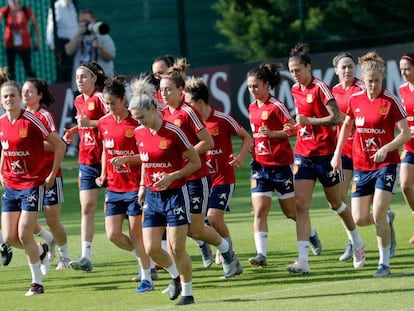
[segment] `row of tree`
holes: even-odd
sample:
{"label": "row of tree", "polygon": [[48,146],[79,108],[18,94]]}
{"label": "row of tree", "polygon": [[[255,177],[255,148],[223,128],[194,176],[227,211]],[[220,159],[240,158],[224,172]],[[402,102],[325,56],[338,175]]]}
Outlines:
{"label": "row of tree", "polygon": [[235,54],[241,60],[250,61],[268,59],[287,55],[292,47],[299,42],[306,42],[311,46],[311,53],[381,46],[390,44],[412,42],[414,35],[414,21],[412,12],[414,7],[414,1],[404,0],[375,1],[369,0],[322,0],[318,1],[294,0],[217,0],[213,7],[219,16],[216,25],[218,32],[225,37],[218,47]]}

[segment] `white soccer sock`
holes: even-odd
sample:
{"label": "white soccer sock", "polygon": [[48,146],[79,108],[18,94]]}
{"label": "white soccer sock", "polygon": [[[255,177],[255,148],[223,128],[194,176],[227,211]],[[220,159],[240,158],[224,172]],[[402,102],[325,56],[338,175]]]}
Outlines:
{"label": "white soccer sock", "polygon": [[40,261],[37,262],[33,264],[29,263],[29,267],[31,272],[32,278],[32,283],[35,283],[41,285],[43,284],[42,280],[42,276],[40,268]]}
{"label": "white soccer sock", "polygon": [[3,243],[4,244],[3,236],[1,230],[0,231],[0,247]]}
{"label": "white soccer sock", "polygon": [[260,254],[264,255],[262,256],[267,256],[267,244],[268,232],[255,232],[254,235],[255,244],[257,253]]}
{"label": "white soccer sock", "polygon": [[82,241],[82,257],[85,257],[90,260],[91,258],[91,256],[92,242],[86,241]]}
{"label": "white soccer sock", "polygon": [[152,282],[151,274],[151,270],[150,268],[148,269],[144,269],[141,267],[140,266],[140,271],[141,281],[146,280],[150,282],[151,284]]}
{"label": "white soccer sock", "polygon": [[386,247],[380,247],[379,250],[379,264],[382,264],[389,267],[390,248],[391,247],[390,245]]}
{"label": "white soccer sock", "polygon": [[58,247],[59,257],[68,258],[70,258],[68,246],[67,242],[66,244],[62,245],[58,245]]}
{"label": "white soccer sock", "polygon": [[188,282],[185,282],[187,283],[181,282],[182,290],[182,296],[191,296],[193,295],[192,290],[192,281]]}
{"label": "white soccer sock", "polygon": [[165,268],[165,270],[167,270],[173,279],[177,278],[179,275],[178,269],[177,268],[175,262],[172,262],[174,263],[170,266]]}
{"label": "white soccer sock", "polygon": [[156,265],[152,258],[150,258],[150,265],[151,269],[155,269],[156,267]]}
{"label": "white soccer sock", "polygon": [[308,250],[309,246],[309,241],[297,241],[298,253],[298,259],[299,259],[303,260],[307,262],[309,261],[309,254]]}
{"label": "white soccer sock", "polygon": [[53,237],[52,233],[47,230],[42,226],[38,234],[37,235],[49,244],[53,242],[54,241],[54,237]]}
{"label": "white soccer sock", "polygon": [[230,245],[228,241],[222,237],[221,242],[217,247],[217,248],[221,253],[222,254],[227,253],[229,251]]}
{"label": "white soccer sock", "polygon": [[356,227],[354,230],[350,231],[347,230],[348,237],[350,237],[350,239],[354,248],[358,248],[361,247],[362,243],[362,240],[359,235],[358,230]]}

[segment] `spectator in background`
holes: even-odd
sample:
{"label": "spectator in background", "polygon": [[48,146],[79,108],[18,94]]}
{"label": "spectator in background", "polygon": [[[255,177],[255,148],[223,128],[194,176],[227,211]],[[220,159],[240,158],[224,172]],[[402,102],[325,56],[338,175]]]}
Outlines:
{"label": "spectator in background", "polygon": [[[107,77],[112,77],[114,70],[114,63],[113,61],[116,55],[116,50],[115,45],[111,37],[108,33],[110,29],[103,29],[106,27],[101,27],[99,33],[97,33],[89,27],[96,24],[95,14],[90,10],[86,9],[79,12],[79,28],[76,34],[65,46],[65,50],[68,55],[74,55],[74,60],[73,67],[76,68],[82,63],[95,62],[101,66]],[[73,79],[72,88],[76,93],[77,89],[75,78],[75,70],[73,73]]]}
{"label": "spectator in background", "polygon": [[0,14],[0,21],[5,21],[4,40],[4,44],[6,52],[8,70],[10,78],[14,80],[15,78],[15,67],[16,55],[19,55],[22,61],[26,77],[35,77],[36,75],[31,66],[31,39],[29,27],[29,21],[33,24],[35,30],[36,38],[34,45],[36,50],[39,50],[40,46],[40,34],[37,20],[31,8],[21,4],[20,0],[8,0],[8,6],[1,7]]}
{"label": "spectator in background", "polygon": [[65,45],[78,33],[79,29],[77,12],[72,0],[57,0],[54,4],[54,9],[50,8],[48,13],[46,35],[47,43],[51,50],[54,51],[56,58],[56,82],[65,82],[72,81],[73,65],[74,54],[70,55],[65,51]]}

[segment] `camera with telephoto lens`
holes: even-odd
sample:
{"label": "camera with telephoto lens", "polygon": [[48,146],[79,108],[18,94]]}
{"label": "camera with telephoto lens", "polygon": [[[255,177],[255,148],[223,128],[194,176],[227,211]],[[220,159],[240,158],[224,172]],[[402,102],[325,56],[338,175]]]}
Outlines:
{"label": "camera with telephoto lens", "polygon": [[85,34],[87,34],[88,35],[93,33],[97,35],[104,35],[109,33],[110,29],[109,25],[107,23],[101,22],[97,22],[95,23],[88,23],[85,25],[86,29]]}

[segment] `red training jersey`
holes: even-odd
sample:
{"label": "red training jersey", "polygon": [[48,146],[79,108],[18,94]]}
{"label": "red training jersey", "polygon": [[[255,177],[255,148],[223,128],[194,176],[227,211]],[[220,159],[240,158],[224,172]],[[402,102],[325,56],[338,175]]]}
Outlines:
{"label": "red training jersey", "polygon": [[21,190],[39,187],[43,184],[50,171],[47,171],[45,162],[44,139],[50,134],[41,121],[28,111],[22,110],[17,120],[12,124],[4,113],[0,118],[0,138],[4,160],[1,169],[5,186],[17,190]]}
{"label": "red training jersey", "polygon": [[205,122],[206,126],[214,140],[214,148],[206,152],[206,156],[207,164],[211,178],[212,186],[235,183],[235,177],[234,168],[229,163],[231,160],[230,156],[233,154],[232,137],[237,135],[241,128],[237,121],[231,116],[225,113],[212,109],[208,118]]}
{"label": "red training jersey", "polygon": [[[41,120],[43,124],[49,132],[57,132],[56,123],[55,119],[53,115],[49,110],[44,107],[40,106],[38,110],[34,113],[35,116]],[[54,152],[45,151],[45,163],[47,167],[46,171],[51,171],[53,167],[54,156]],[[56,177],[60,177],[62,176],[62,172],[60,167],[56,176]]]}
{"label": "red training jersey", "polygon": [[[102,151],[102,142],[98,138],[98,129],[93,127],[79,127],[79,138],[80,136],[78,161],[80,164],[89,165],[100,164]],[[77,111],[77,116],[86,115],[91,120],[98,120],[105,115],[107,111],[103,103],[103,94],[100,92],[95,90],[93,94],[87,99],[81,94],[76,97],[74,104]]]}
{"label": "red training jersey", "polygon": [[259,133],[259,129],[261,126],[265,126],[273,131],[280,131],[287,122],[293,118],[285,105],[270,93],[268,99],[260,108],[256,101],[250,104],[248,109],[250,118],[250,123],[253,135],[253,147],[252,156],[257,162],[264,166],[283,166],[293,164],[293,154],[291,146],[287,138],[271,138],[263,136]]}
{"label": "red training jersey", "polygon": [[[311,81],[303,91],[300,85],[296,83],[292,87],[291,91],[294,99],[297,114],[301,114],[309,118],[321,118],[330,115],[325,105],[331,100],[335,100],[329,88],[326,83],[319,79],[312,77]],[[335,127],[315,125],[299,125],[298,127],[297,140],[295,148],[295,153],[304,157],[325,156],[333,154],[336,144],[336,131]]]}
{"label": "red training jersey", "polygon": [[[199,114],[194,108],[182,101],[178,107],[177,107],[172,113],[167,105],[160,109],[164,119],[165,120],[170,122],[181,128],[184,133],[188,138],[188,139],[193,146],[197,144],[199,140],[196,134],[201,130],[205,128],[205,125],[201,118]],[[201,168],[189,176],[188,175],[188,180],[194,180],[199,179],[208,175],[209,174],[209,170],[206,163],[206,154],[199,154],[201,162]]]}
{"label": "red training jersey", "polygon": [[399,91],[401,99],[402,105],[404,108],[407,114],[407,119],[411,134],[411,140],[404,144],[403,148],[408,151],[412,153],[414,153],[414,90],[410,90],[409,83],[407,82],[400,86]]}
{"label": "red training jersey", "polygon": [[[183,152],[187,151],[191,146],[189,140],[180,128],[164,120],[160,129],[155,133],[151,133],[150,129],[140,126],[135,129],[135,138],[138,148],[144,171],[144,183],[146,187],[153,191],[161,191],[152,184],[159,181],[161,173],[171,173],[180,169],[185,165],[183,159]],[[185,185],[187,178],[182,178],[171,183],[167,190],[178,189]]]}
{"label": "red training jersey", "polygon": [[137,126],[139,126],[139,122],[133,119],[129,113],[126,119],[117,122],[112,114],[107,114],[98,121],[99,139],[102,140],[106,157],[106,163],[105,168],[106,172],[107,189],[116,192],[127,192],[138,191],[139,184],[141,176],[141,172],[140,165],[135,165],[125,164],[119,168],[114,166],[109,162],[112,158],[120,156],[129,156],[138,155],[138,150],[134,135],[134,131]]}
{"label": "red training jersey", "polygon": [[[332,92],[337,102],[339,108],[342,113],[346,114],[349,98],[351,95],[364,89],[366,89],[362,81],[358,78],[354,78],[353,84],[346,89],[343,88],[342,84],[339,83],[332,88]],[[347,141],[343,147],[342,154],[348,157],[348,158],[352,158],[352,149],[354,136],[354,132],[355,128],[353,127]],[[338,128],[338,136],[340,131],[341,125]]]}
{"label": "red training jersey", "polygon": [[358,156],[353,157],[353,161],[354,169],[365,171],[377,170],[385,166],[392,164],[398,164],[400,161],[398,148],[387,153],[386,159],[380,163],[375,163],[372,157],[381,147],[392,141],[394,138],[395,123],[399,121],[407,116],[397,97],[386,89],[382,89],[380,95],[373,100],[369,99],[365,90],[356,93],[350,97],[347,113],[354,121],[355,127],[355,134],[353,146],[353,153]]}

